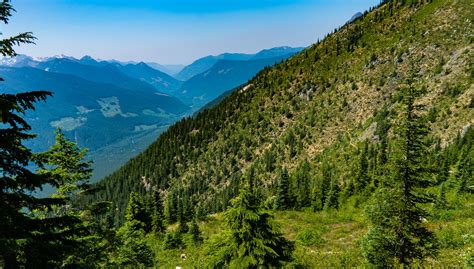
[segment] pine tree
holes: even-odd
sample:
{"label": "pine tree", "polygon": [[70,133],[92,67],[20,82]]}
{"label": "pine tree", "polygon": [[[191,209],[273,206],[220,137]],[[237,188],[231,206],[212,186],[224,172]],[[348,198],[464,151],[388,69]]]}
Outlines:
{"label": "pine tree", "polygon": [[177,219],[177,209],[176,209],[178,201],[177,200],[177,195],[172,191],[166,196],[166,200],[164,212],[165,218],[168,225],[175,223]]}
{"label": "pine tree", "polygon": [[290,185],[288,171],[284,167],[281,172],[280,178],[278,182],[277,189],[276,199],[275,204],[275,208],[279,210],[285,210],[290,208],[291,206],[290,193],[289,194],[290,189]]}
{"label": "pine tree", "polygon": [[181,248],[183,244],[182,235],[181,233],[177,232],[167,232],[165,235],[163,243],[163,248],[164,250]]}
{"label": "pine tree", "polygon": [[473,178],[474,158],[474,148],[464,147],[459,155],[458,160],[456,164],[456,170],[455,177],[458,183],[457,194],[467,193],[474,193],[474,182]]}
{"label": "pine tree", "polygon": [[392,175],[386,186],[377,192],[375,202],[367,210],[371,225],[370,229],[363,242],[363,251],[369,262],[378,267],[390,267],[397,263],[407,267],[415,261],[419,261],[428,256],[435,255],[437,250],[437,244],[433,233],[426,228],[422,221],[428,214],[419,206],[433,201],[425,194],[424,190],[431,182],[428,176],[429,172],[423,162],[424,156],[429,149],[425,138],[429,132],[424,120],[419,114],[420,106],[414,105],[414,100],[417,94],[413,88],[409,87],[406,92],[404,99],[405,111],[401,126],[397,131],[400,138],[397,147],[400,151],[395,153],[391,171]]}
{"label": "pine tree", "polygon": [[260,211],[260,201],[254,189],[250,189],[250,185],[246,182],[240,191],[240,193],[232,202],[232,206],[225,213],[225,217],[229,230],[213,238],[206,248],[208,264],[209,267],[219,267],[242,268],[275,267],[282,266],[283,263],[291,260],[294,247],[293,243],[284,238],[271,221],[272,216],[268,213]]}

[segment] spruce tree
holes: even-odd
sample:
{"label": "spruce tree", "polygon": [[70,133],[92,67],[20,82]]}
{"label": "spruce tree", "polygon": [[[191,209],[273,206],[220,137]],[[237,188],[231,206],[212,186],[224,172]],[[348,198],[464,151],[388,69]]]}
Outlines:
{"label": "spruce tree", "polygon": [[132,192],[130,195],[130,199],[127,208],[126,212],[125,219],[129,224],[131,229],[136,230],[142,229],[146,232],[148,224],[146,223],[150,221],[150,217],[144,205],[136,192]]}
{"label": "spruce tree", "polygon": [[75,217],[82,220],[73,227],[69,227],[70,239],[75,241],[76,243],[73,249],[65,259],[60,264],[65,267],[98,267],[107,262],[107,255],[112,249],[111,245],[114,240],[111,223],[100,221],[110,208],[110,203],[102,202],[90,203],[86,205],[81,205],[77,200],[83,196],[94,191],[88,183],[89,178],[92,175],[91,162],[86,160],[87,149],[80,149],[75,142],[67,140],[59,128],[56,132],[55,144],[53,144],[49,150],[36,154],[34,157],[38,165],[37,173],[43,175],[49,176],[57,179],[58,184],[52,197],[67,199],[68,203],[61,205],[55,205],[50,207],[46,207],[42,210],[37,210],[35,214],[46,216],[65,217],[63,216]]}
{"label": "spruce tree", "polygon": [[193,241],[195,245],[199,245],[202,241],[201,232],[199,228],[199,226],[195,217],[194,217],[192,221],[191,226],[189,230],[189,232],[192,236]]}
{"label": "spruce tree", "polygon": [[[41,166],[41,161],[36,160],[33,153],[25,146],[24,142],[35,137],[30,131],[32,127],[22,118],[28,110],[35,110],[35,103],[46,100],[52,93],[45,91],[35,91],[15,94],[0,94],[0,160],[0,264],[6,268],[15,268],[19,267],[34,268],[59,267],[64,259],[73,252],[78,243],[73,237],[77,232],[75,228],[80,221],[77,217],[68,215],[60,216],[46,216],[37,214],[38,210],[42,210],[46,207],[60,206],[66,204],[66,199],[62,197],[41,198],[32,194],[46,184],[58,187],[62,184],[61,180],[48,174],[40,174],[32,171],[28,166],[32,163]],[[26,32],[1,40],[0,52],[2,56],[12,57],[17,56],[14,47],[23,44],[33,43],[34,39],[32,33]],[[4,24],[8,23],[14,9],[8,0],[2,0],[0,4],[0,19]]]}
{"label": "spruce tree", "polygon": [[447,208],[446,189],[446,183],[444,182],[440,184],[439,191],[437,198],[434,205],[436,209],[445,209]]}
{"label": "spruce tree", "polygon": [[331,186],[325,201],[324,208],[325,210],[334,209],[338,209],[339,207],[339,198],[340,188],[338,183],[334,180],[331,182]]}
{"label": "spruce tree", "polygon": [[179,201],[178,199],[178,233],[179,233],[183,234],[188,232],[189,228],[186,221],[186,217],[185,219],[183,204],[180,199]]}
{"label": "spruce tree", "polygon": [[371,226],[363,242],[363,251],[369,262],[378,267],[389,267],[399,264],[407,268],[415,261],[420,261],[429,256],[435,255],[437,250],[437,242],[432,232],[427,229],[423,222],[427,215],[421,205],[432,202],[424,189],[431,183],[430,172],[423,162],[424,156],[428,151],[428,145],[426,141],[426,137],[429,131],[424,118],[420,116],[421,106],[415,104],[416,91],[410,86],[406,91],[404,98],[405,111],[401,125],[397,132],[399,138],[396,147],[399,151],[393,154],[391,174],[385,187],[381,188],[376,194],[374,203],[367,210]]}
{"label": "spruce tree", "polygon": [[119,230],[117,234],[120,239],[120,244],[117,251],[116,263],[121,266],[127,266],[131,267],[135,266],[144,266],[149,267],[153,265],[153,252],[147,244],[145,237],[146,234],[145,229],[147,224],[143,221],[147,219],[146,215],[147,213],[137,193],[133,192],[130,194],[130,198],[125,215],[126,220],[123,226]]}
{"label": "spruce tree", "polygon": [[368,173],[368,166],[369,168],[368,159],[368,153],[369,155],[368,147],[368,143],[366,140],[364,143],[364,149],[361,153],[359,159],[359,166],[357,176],[355,182],[355,191],[357,194],[361,194],[369,184],[370,183],[370,179]]}
{"label": "spruce tree", "polygon": [[206,247],[208,266],[214,268],[218,267],[243,268],[276,267],[281,267],[283,263],[291,260],[294,247],[293,243],[284,238],[272,222],[272,216],[268,213],[261,210],[259,197],[254,189],[251,189],[249,184],[245,182],[238,196],[231,201],[232,205],[225,213],[225,217],[229,230],[213,238]]}
{"label": "spruce tree", "polygon": [[285,210],[290,208],[291,206],[290,193],[289,194],[290,188],[290,184],[288,172],[285,167],[283,168],[278,182],[277,189],[276,199],[275,204],[275,208],[279,210]]}
{"label": "spruce tree", "polygon": [[152,230],[155,234],[156,235],[163,233],[165,231],[163,211],[163,202],[161,198],[161,194],[157,191],[154,191],[152,197],[153,204],[152,221]]}
{"label": "spruce tree", "polygon": [[296,200],[298,208],[302,208],[311,205],[310,194],[311,189],[310,188],[310,180],[311,180],[309,176],[310,168],[309,162],[305,159],[296,169],[293,175],[294,181],[297,185]]}
{"label": "spruce tree", "polygon": [[47,151],[39,153],[34,156],[35,160],[39,163],[39,168],[36,173],[59,179],[59,185],[56,189],[54,196],[64,198],[68,198],[82,190],[87,190],[88,186],[88,180],[92,175],[91,162],[85,160],[87,149],[80,149],[75,142],[67,140],[63,132],[60,129],[56,130],[55,144]]}

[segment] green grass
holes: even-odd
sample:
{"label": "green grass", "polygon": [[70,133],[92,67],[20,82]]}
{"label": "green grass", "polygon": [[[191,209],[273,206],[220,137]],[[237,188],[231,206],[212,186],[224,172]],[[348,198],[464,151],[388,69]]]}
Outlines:
{"label": "green grass", "polygon": [[[272,212],[275,217],[275,222],[287,238],[295,242],[295,247],[294,255],[295,261],[292,265],[297,264],[306,268],[339,268],[358,267],[363,268],[369,266],[364,258],[359,245],[360,240],[368,230],[368,225],[362,208],[346,208],[338,211],[324,212],[313,212],[309,210],[299,211],[280,211]],[[468,259],[473,259],[474,255],[474,195],[456,195],[453,190],[448,195],[448,202],[452,207],[445,210],[436,210],[431,207],[427,208],[432,216],[426,221],[426,225],[435,232],[440,244],[440,250],[436,259],[429,259],[421,266],[426,267],[465,267]],[[162,238],[149,238],[150,242],[156,255],[156,262],[160,268],[174,268],[178,266],[185,268],[201,268],[205,259],[202,252],[202,245],[198,246],[194,245],[190,236],[185,234],[184,239],[185,245],[182,249],[172,250],[162,250]],[[211,216],[205,221],[199,223],[202,234],[205,241],[214,235],[225,229],[225,221],[221,213]],[[182,253],[187,257],[184,261],[181,257]],[[169,230],[176,229],[173,225]]]}

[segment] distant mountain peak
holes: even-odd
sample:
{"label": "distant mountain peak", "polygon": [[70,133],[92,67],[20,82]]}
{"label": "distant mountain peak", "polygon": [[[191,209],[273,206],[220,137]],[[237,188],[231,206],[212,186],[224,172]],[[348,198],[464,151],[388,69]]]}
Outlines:
{"label": "distant mountain peak", "polygon": [[80,59],[81,61],[86,60],[92,60],[96,61],[92,56],[86,55],[81,58]]}
{"label": "distant mountain peak", "polygon": [[360,12],[356,12],[358,13],[354,14],[348,22],[349,23],[353,22],[354,21],[360,17],[364,15]]}

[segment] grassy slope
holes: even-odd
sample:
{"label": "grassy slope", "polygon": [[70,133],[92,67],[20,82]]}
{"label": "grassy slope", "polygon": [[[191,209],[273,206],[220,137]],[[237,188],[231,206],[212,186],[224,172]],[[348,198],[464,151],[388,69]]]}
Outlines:
{"label": "grassy slope", "polygon": [[[287,238],[296,242],[296,249],[294,253],[296,263],[309,268],[336,267],[362,267],[367,265],[358,245],[359,241],[365,234],[368,228],[363,210],[354,208],[347,208],[334,212],[287,211],[275,212],[275,220]],[[451,192],[448,196],[448,202],[452,205],[452,209],[437,211],[428,221],[429,225],[435,232],[441,243],[440,253],[436,260],[431,258],[423,266],[428,267],[464,267],[468,255],[474,256],[474,196],[467,196],[459,197]],[[156,255],[156,261],[160,268],[173,268],[180,265],[184,268],[198,267],[203,264],[202,248],[194,246],[189,236],[185,238],[186,247],[179,250],[162,250],[162,239],[149,238]],[[210,216],[206,221],[199,223],[204,239],[207,239],[225,228],[225,224],[221,214]],[[186,254],[186,260],[182,260],[181,254]],[[177,227],[169,227],[173,229]]]}

